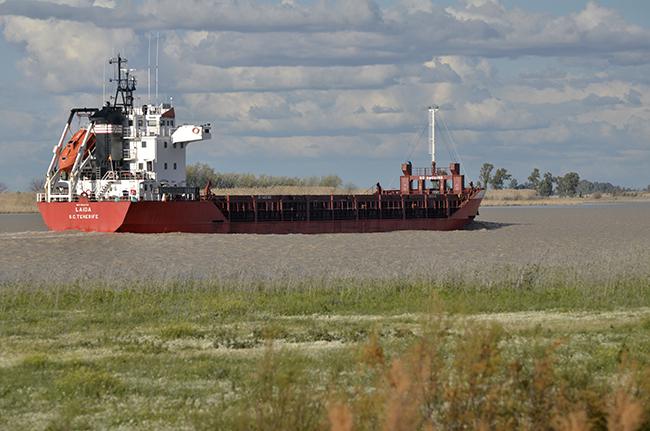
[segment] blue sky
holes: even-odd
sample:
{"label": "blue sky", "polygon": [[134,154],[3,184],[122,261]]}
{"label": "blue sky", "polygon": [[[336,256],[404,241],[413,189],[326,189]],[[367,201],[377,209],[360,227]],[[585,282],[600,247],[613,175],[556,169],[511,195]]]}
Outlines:
{"label": "blue sky", "polygon": [[[650,3],[639,0],[562,1],[472,0],[308,0],[185,0],[0,0],[0,53],[4,59],[0,75],[0,124],[4,132],[0,142],[0,181],[15,189],[25,189],[31,179],[42,175],[70,107],[97,105],[101,102],[103,62],[116,50],[126,54],[140,79],[138,104],[147,101],[146,72],[148,37],[160,33],[160,102],[173,97],[181,121],[205,121],[213,123],[213,140],[189,147],[189,162],[203,161],[222,171],[304,176],[335,174],[364,188],[378,181],[395,187],[400,163],[408,157],[418,166],[428,163],[425,139],[416,139],[426,120],[426,105],[439,104],[468,177],[476,178],[481,164],[486,161],[508,169],[522,182],[534,167],[559,175],[575,169],[584,178],[636,187],[650,185]],[[450,139],[446,139],[438,154],[440,162],[450,162]]]}

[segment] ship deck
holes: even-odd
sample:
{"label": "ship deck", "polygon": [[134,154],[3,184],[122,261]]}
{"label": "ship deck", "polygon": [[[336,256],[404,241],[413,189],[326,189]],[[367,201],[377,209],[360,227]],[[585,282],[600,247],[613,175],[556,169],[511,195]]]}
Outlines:
{"label": "ship deck", "polygon": [[266,195],[240,196],[228,195],[212,196],[208,198],[215,203],[227,220],[235,223],[244,222],[287,221],[303,222],[336,220],[420,219],[433,218],[449,218],[479,191],[469,189],[461,194],[411,194],[389,193],[362,195]]}

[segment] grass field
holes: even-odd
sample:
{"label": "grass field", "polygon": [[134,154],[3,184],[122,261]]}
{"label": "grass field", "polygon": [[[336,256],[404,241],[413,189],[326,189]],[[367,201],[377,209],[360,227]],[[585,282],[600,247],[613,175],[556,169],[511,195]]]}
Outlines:
{"label": "grass field", "polygon": [[650,427],[650,286],[646,278],[623,277],[606,285],[551,276],[499,282],[360,280],[237,282],[185,281],[169,282],[48,284],[16,282],[3,284],[0,294],[0,428],[7,429],[313,429],[491,429],[632,430]]}

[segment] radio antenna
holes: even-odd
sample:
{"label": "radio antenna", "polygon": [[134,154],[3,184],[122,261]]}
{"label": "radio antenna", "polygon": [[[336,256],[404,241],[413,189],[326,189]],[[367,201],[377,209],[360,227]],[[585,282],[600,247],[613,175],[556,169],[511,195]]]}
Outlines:
{"label": "radio antenna", "polygon": [[429,134],[430,148],[429,148],[431,156],[432,163],[435,163],[436,148],[435,147],[436,142],[435,135],[436,117],[436,113],[439,109],[439,107],[434,105],[428,108],[429,114]]}
{"label": "radio antenna", "polygon": [[155,76],[155,91],[156,103],[158,103],[159,75],[159,32],[157,33],[156,46],[156,55]]}
{"label": "radio antenna", "polygon": [[100,106],[103,106],[106,101],[106,62],[102,61],[103,66],[102,85],[102,98]]}
{"label": "radio antenna", "polygon": [[148,36],[148,61],[147,78],[147,82],[148,98],[147,103],[150,104],[151,102],[151,48],[151,33],[149,33]]}

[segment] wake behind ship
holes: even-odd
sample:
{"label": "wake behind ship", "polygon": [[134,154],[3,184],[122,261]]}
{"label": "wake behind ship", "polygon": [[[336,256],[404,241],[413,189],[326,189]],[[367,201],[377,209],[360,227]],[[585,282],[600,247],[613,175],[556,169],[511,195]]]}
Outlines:
{"label": "wake behind ship", "polygon": [[[428,168],[414,168],[410,162],[401,165],[400,189],[384,191],[379,185],[373,194],[329,195],[266,195],[236,196],[212,194],[209,183],[202,189],[186,186],[186,145],[211,138],[211,124],[177,124],[174,107],[167,103],[134,107],[135,79],[125,67],[127,61],[119,56],[109,62],[116,67],[116,91],[113,101],[100,108],[73,108],[53,153],[46,175],[44,192],[37,195],[38,208],[48,228],[57,231],[70,230],[110,232],[161,233],[167,232],[283,234],[290,233],[343,233],[382,232],[400,230],[460,230],[475,218],[485,190],[466,185],[458,163],[452,163],[446,168],[437,167],[435,160],[435,117],[437,108],[429,108],[432,163]],[[70,136],[72,121],[76,116],[87,123]]]}

